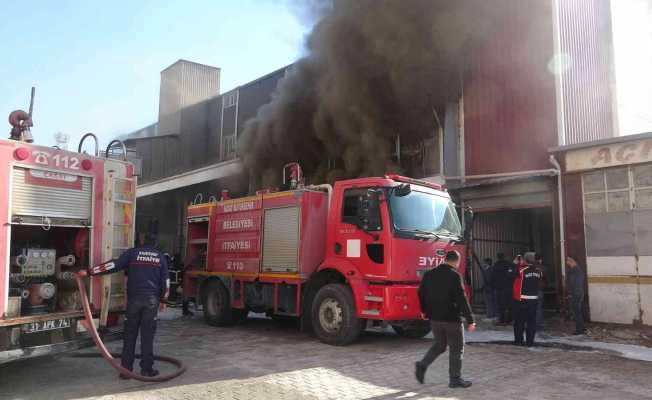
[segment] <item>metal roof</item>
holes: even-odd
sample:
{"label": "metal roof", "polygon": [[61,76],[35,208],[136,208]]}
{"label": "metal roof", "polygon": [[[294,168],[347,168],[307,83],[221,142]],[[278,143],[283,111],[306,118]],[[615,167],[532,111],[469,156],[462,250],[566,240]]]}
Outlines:
{"label": "metal roof", "polygon": [[597,146],[609,145],[645,139],[652,139],[652,132],[648,132],[639,134],[620,136],[599,140],[587,142],[549,148],[550,153],[558,152],[562,152],[579,149],[587,148]]}
{"label": "metal roof", "polygon": [[534,174],[528,175],[524,175],[508,177],[491,178],[487,179],[480,180],[472,182],[468,182],[454,187],[447,185],[448,189],[453,192],[466,189],[505,183],[509,183],[521,181],[528,181],[528,180],[555,176],[556,174],[551,171],[547,172],[539,172]]}

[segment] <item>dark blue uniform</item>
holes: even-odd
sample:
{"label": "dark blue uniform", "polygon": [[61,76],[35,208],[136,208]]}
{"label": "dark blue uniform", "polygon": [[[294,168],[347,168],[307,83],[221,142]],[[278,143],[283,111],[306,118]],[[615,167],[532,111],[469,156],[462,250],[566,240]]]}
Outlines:
{"label": "dark blue uniform", "polygon": [[152,246],[144,246],[130,249],[123,253],[117,261],[92,268],[90,274],[97,275],[125,271],[128,277],[127,292],[128,298],[124,331],[124,340],[121,363],[125,369],[133,370],[135,347],[139,330],[141,337],[141,372],[147,376],[153,373],[153,341],[155,333],[159,303],[166,299],[169,286],[167,261],[162,252]]}

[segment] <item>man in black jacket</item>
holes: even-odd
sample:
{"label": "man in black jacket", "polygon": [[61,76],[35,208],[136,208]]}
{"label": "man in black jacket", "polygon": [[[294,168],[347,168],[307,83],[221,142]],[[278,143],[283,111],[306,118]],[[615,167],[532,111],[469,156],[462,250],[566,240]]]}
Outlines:
{"label": "man in black jacket", "polygon": [[497,303],[498,308],[497,312],[500,325],[508,323],[508,312],[512,297],[513,284],[518,271],[516,266],[513,262],[506,260],[504,253],[497,253],[497,260],[492,269],[492,284],[496,291]]}
{"label": "man in black jacket", "polygon": [[464,344],[464,330],[461,318],[463,314],[469,325],[469,331],[474,331],[476,327],[469,303],[465,295],[462,276],[457,272],[460,261],[460,254],[455,251],[449,251],[446,255],[444,263],[426,273],[422,280],[418,293],[423,314],[430,320],[434,337],[434,343],[422,360],[416,363],[416,379],[423,385],[426,370],[431,363],[449,347],[449,373],[450,379],[449,388],[466,388],[471,386],[471,382],[461,378]]}
{"label": "man in black jacket", "polygon": [[586,330],[584,326],[583,305],[585,293],[585,274],[579,266],[575,259],[571,257],[566,257],[566,264],[568,267],[566,279],[567,289],[570,295],[571,300],[570,304],[572,309],[574,319],[576,324],[575,335],[582,335],[586,333]]}

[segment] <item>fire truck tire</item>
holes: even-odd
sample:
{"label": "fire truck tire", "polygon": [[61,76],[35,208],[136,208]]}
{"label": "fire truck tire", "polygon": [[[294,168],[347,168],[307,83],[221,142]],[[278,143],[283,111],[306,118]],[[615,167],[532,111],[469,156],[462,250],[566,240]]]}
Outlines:
{"label": "fire truck tire", "polygon": [[415,324],[408,326],[404,326],[392,325],[393,330],[395,331],[397,335],[403,337],[413,339],[419,339],[424,337],[430,333],[431,329],[430,325],[426,322],[424,323]]}
{"label": "fire truck tire", "polygon": [[350,288],[343,284],[336,283],[323,286],[317,293],[314,299],[312,309],[312,323],[315,334],[322,342],[332,345],[343,346],[350,344],[358,338],[365,325],[365,321],[356,316],[354,297]]}
{"label": "fire truck tire", "polygon": [[233,311],[230,305],[230,297],[228,291],[221,281],[215,280],[207,282],[202,292],[203,299],[202,299],[204,319],[207,324],[214,326],[227,326],[233,324]]}

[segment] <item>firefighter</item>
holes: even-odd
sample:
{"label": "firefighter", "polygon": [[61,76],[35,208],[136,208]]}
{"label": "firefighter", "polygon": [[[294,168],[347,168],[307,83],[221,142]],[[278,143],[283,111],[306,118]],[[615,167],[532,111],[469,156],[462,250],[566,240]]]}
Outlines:
{"label": "firefighter", "polygon": [[450,379],[449,388],[469,388],[472,383],[461,378],[464,344],[464,329],[461,319],[462,314],[469,325],[468,330],[473,333],[476,327],[469,303],[464,291],[463,279],[457,270],[460,262],[460,254],[455,251],[449,251],[445,257],[444,263],[426,273],[423,278],[418,291],[422,312],[430,320],[434,337],[434,343],[422,360],[416,363],[415,375],[418,382],[423,384],[426,370],[435,359],[449,348],[449,373]]}
{"label": "firefighter", "polygon": [[533,346],[537,327],[536,321],[540,287],[543,276],[542,272],[535,264],[535,252],[527,252],[524,257],[522,266],[514,283],[514,288],[513,294],[514,300],[514,343],[517,345],[522,345],[524,331],[526,339],[525,342],[528,347]]}
{"label": "firefighter", "polygon": [[[127,306],[124,330],[124,338],[121,365],[126,369],[133,370],[135,347],[139,331],[141,338],[141,375],[151,377],[156,376],[160,373],[153,368],[154,359],[153,350],[153,343],[156,327],[157,315],[159,308],[163,310],[169,294],[169,281],[167,261],[162,252],[157,248],[155,236],[147,234],[141,245],[128,250],[120,256],[118,260],[106,263],[90,268],[88,272],[92,275],[100,275],[113,273],[125,270],[128,277],[127,288]],[[125,375],[121,374],[119,378],[130,379]]]}

